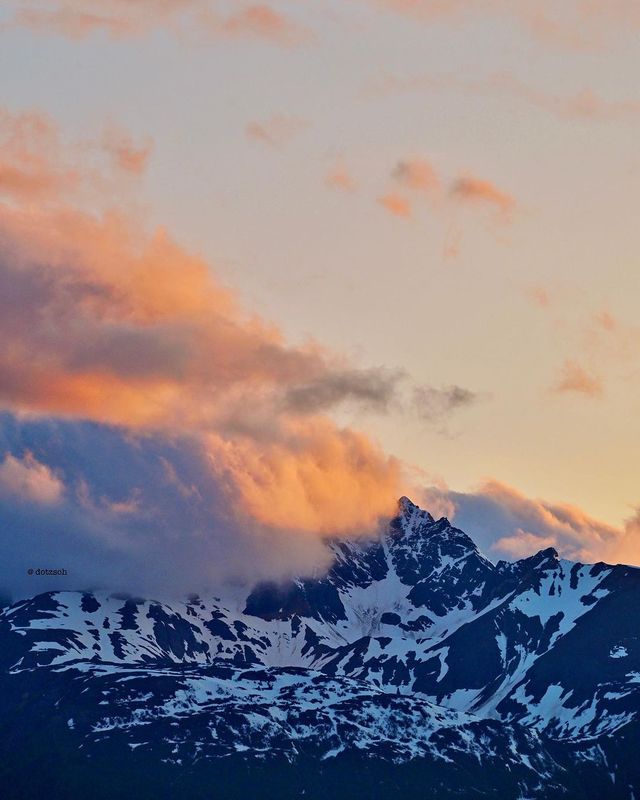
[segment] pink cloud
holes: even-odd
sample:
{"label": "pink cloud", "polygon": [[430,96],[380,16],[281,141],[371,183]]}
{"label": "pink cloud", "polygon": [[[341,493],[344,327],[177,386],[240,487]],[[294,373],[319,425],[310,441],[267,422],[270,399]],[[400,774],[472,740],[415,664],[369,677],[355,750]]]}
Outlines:
{"label": "pink cloud", "polygon": [[567,359],[564,364],[559,377],[553,388],[556,392],[563,393],[576,393],[595,398],[601,396],[603,392],[603,387],[602,380],[596,375],[589,372],[577,362]]}
{"label": "pink cloud", "polygon": [[59,502],[64,492],[64,484],[46,465],[39,462],[31,453],[27,452],[22,458],[17,458],[10,454],[6,455],[0,466],[0,490],[16,496],[25,502],[33,502],[47,505]]}
{"label": "pink cloud", "polygon": [[468,175],[456,180],[451,190],[453,196],[465,202],[485,204],[496,208],[506,217],[515,207],[515,198],[499,188],[490,181]]}
{"label": "pink cloud", "polygon": [[434,507],[438,513],[442,511],[473,538],[485,551],[503,555],[509,559],[526,557],[548,547],[555,547],[563,558],[591,563],[602,560],[611,563],[640,564],[640,511],[620,527],[610,525],[591,516],[577,506],[564,503],[555,503],[528,497],[516,489],[498,480],[492,479],[484,482],[476,491],[466,493],[452,491],[443,486],[427,488],[424,492],[423,501],[426,508]]}
{"label": "pink cloud", "polygon": [[129,133],[113,127],[109,127],[105,131],[102,144],[105,150],[121,170],[136,175],[141,175],[146,170],[153,147],[153,141],[149,138],[137,145]]}
{"label": "pink cloud", "polygon": [[325,183],[329,188],[336,189],[347,192],[354,192],[357,187],[356,182],[348,169],[342,164],[338,164],[325,176]]}
{"label": "pink cloud", "polygon": [[[181,248],[163,228],[150,233],[122,214],[91,214],[76,208],[65,185],[49,188],[46,200],[14,192],[9,203],[0,203],[0,236],[3,246],[0,270],[0,407],[13,412],[92,421],[143,434],[192,437],[206,443],[211,469],[220,479],[235,508],[270,530],[284,525],[307,534],[370,530],[377,518],[391,513],[404,484],[402,465],[364,435],[336,424],[326,412],[346,401],[384,407],[393,394],[396,378],[379,370],[362,370],[314,343],[291,347],[276,326],[247,313],[237,296],[219,283],[209,262]],[[5,483],[54,499],[56,479],[36,463],[7,461],[2,469]],[[27,162],[35,179],[65,172],[57,163],[60,153],[51,143],[51,130],[45,126],[45,135],[29,142]],[[78,179],[91,188],[97,173],[92,168]],[[118,514],[134,508],[127,500],[119,501]],[[352,496],[335,494],[335,485],[346,487]]]}
{"label": "pink cloud", "polygon": [[436,172],[432,165],[427,160],[417,158],[413,159],[399,161],[393,172],[394,178],[400,183],[410,189],[420,191],[430,191],[439,187],[440,182]]}
{"label": "pink cloud", "polygon": [[447,22],[458,24],[462,21],[494,19],[513,21],[529,34],[551,46],[574,50],[600,49],[611,42],[613,37],[626,35],[640,27],[640,10],[634,0],[595,0],[587,2],[583,0],[566,0],[562,4],[551,0],[371,0],[372,5],[384,10],[408,16],[424,23]]}
{"label": "pink cloud", "polygon": [[177,35],[189,32],[210,37],[225,37],[257,39],[286,47],[296,46],[310,37],[310,31],[265,3],[238,2],[232,14],[221,13],[217,0],[136,0],[135,4],[126,0],[49,0],[45,7],[37,0],[8,1],[15,11],[12,23],[39,31],[55,33],[74,39],[81,39],[101,31],[113,38],[144,36],[157,29],[165,29]]}
{"label": "pink cloud", "polygon": [[302,131],[308,127],[308,122],[300,118],[278,114],[270,118],[262,121],[252,121],[248,123],[245,129],[246,136],[251,140],[277,148],[286,145]]}
{"label": "pink cloud", "polygon": [[527,290],[527,295],[532,302],[540,308],[545,309],[549,307],[551,301],[549,293],[547,289],[541,286],[532,286]]}
{"label": "pink cloud", "polygon": [[411,203],[404,197],[394,192],[391,192],[386,194],[378,199],[379,204],[388,212],[392,215],[403,218],[409,218],[411,215]]}

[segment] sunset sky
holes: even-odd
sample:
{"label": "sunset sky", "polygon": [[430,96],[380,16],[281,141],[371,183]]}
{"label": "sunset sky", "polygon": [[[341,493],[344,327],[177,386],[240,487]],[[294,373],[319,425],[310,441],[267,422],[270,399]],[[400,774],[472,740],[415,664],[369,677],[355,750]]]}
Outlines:
{"label": "sunset sky", "polygon": [[637,309],[640,286],[640,7],[636,0],[289,0],[258,4],[236,0],[6,0],[0,10],[0,519],[11,545],[0,588],[33,589],[23,575],[28,566],[72,565],[72,584],[134,585],[145,561],[160,585],[175,564],[204,589],[222,577],[316,569],[323,562],[322,536],[371,532],[402,492],[464,527],[492,559],[521,557],[553,544],[567,557],[640,563],[640,326]]}

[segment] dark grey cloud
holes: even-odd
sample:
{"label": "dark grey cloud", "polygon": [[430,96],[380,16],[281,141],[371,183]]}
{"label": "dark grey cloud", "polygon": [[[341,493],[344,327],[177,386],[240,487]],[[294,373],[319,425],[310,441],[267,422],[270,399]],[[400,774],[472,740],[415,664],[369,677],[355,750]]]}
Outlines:
{"label": "dark grey cloud", "polygon": [[326,411],[344,402],[355,402],[362,406],[378,412],[387,412],[398,394],[399,385],[405,376],[403,372],[380,367],[369,369],[351,369],[329,372],[310,382],[290,388],[285,397],[285,404],[288,410],[298,413],[313,413]]}
{"label": "dark grey cloud", "polygon": [[459,409],[473,405],[481,399],[479,394],[466,388],[454,385],[441,388],[436,388],[429,386],[416,387],[413,392],[413,402],[414,408],[419,417],[430,422],[441,422],[454,412]]}

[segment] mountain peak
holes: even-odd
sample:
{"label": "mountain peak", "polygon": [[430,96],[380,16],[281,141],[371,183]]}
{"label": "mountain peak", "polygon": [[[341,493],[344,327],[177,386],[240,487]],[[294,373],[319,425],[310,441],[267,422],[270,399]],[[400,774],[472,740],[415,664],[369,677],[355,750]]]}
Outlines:
{"label": "mountain peak", "polygon": [[422,509],[416,504],[410,500],[407,496],[402,496],[398,501],[398,515],[409,523],[424,522],[431,524],[435,521],[431,514],[427,511]]}

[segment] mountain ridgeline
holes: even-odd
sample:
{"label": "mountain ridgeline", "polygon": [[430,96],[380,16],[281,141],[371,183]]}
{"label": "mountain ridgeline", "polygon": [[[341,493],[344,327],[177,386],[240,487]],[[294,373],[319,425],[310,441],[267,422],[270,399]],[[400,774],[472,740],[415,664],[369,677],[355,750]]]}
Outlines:
{"label": "mountain ridgeline", "polygon": [[562,560],[552,548],[515,562],[490,563],[464,532],[403,499],[384,536],[374,541],[334,540],[334,564],[322,578],[256,586],[242,601],[195,597],[180,603],[79,592],[50,592],[12,604],[0,613],[0,784],[7,799],[154,798],[355,798],[456,798],[640,798],[640,584],[640,570],[622,565],[587,565]]}

